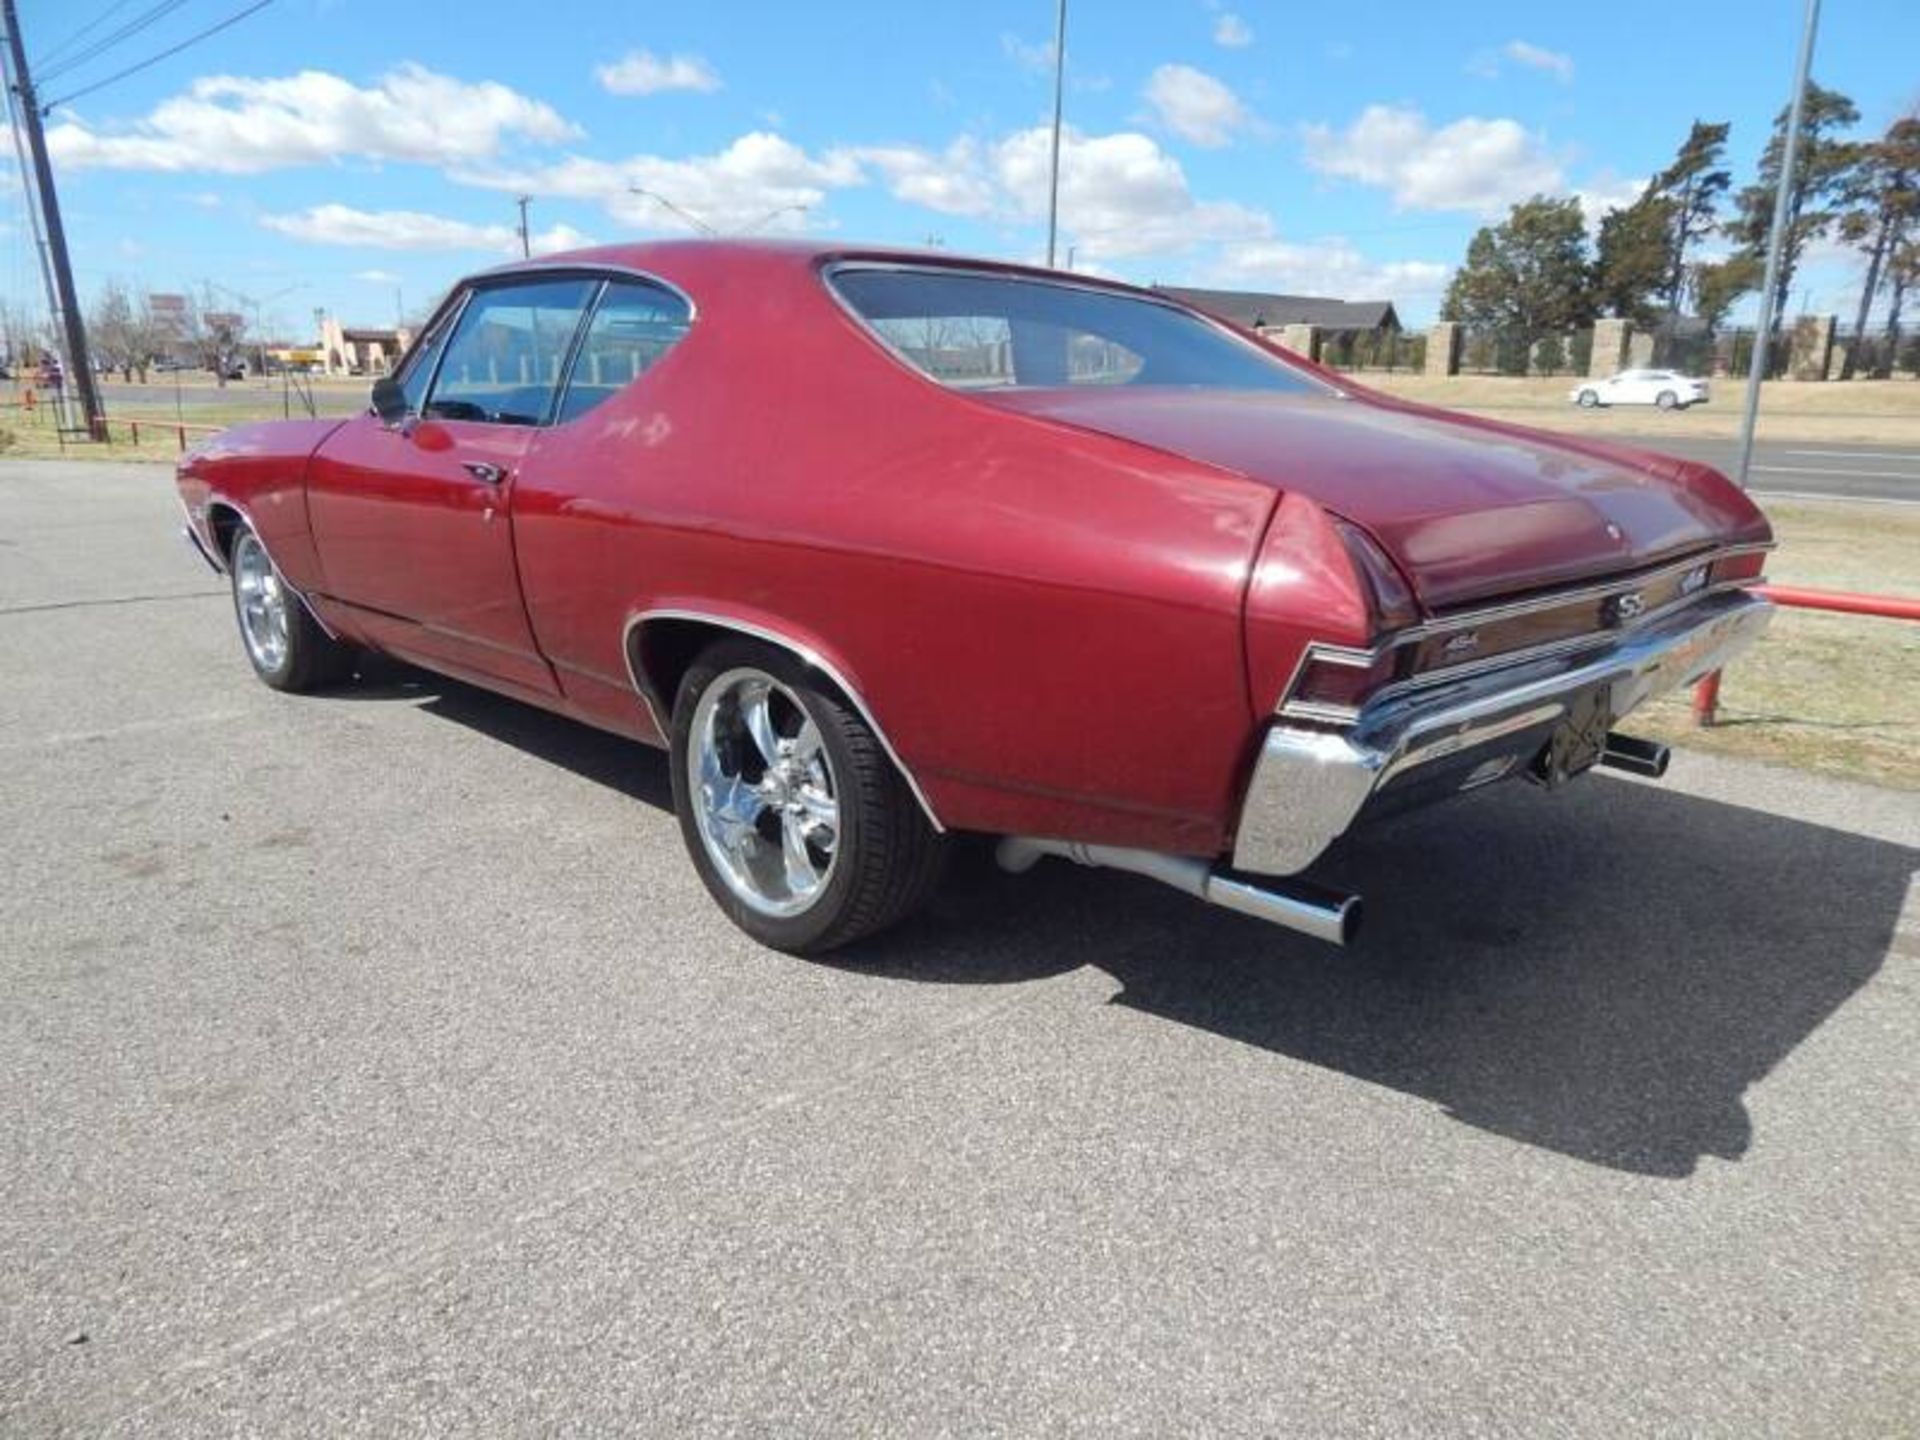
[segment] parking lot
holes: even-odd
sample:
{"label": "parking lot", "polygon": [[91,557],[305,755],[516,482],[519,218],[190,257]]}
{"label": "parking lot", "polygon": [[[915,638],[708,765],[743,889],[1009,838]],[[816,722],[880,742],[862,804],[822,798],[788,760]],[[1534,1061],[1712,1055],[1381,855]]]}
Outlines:
{"label": "parking lot", "polygon": [[1512,786],[1386,827],[1334,857],[1329,876],[1367,893],[1370,931],[1347,953],[1203,907],[1143,880],[1052,863],[1013,879],[968,851],[930,915],[826,965],[759,950],[720,918],[683,855],[657,754],[462,686],[386,664],[329,696],[276,696],[248,673],[222,585],[181,545],[169,474],[160,467],[0,463],[0,811],[7,819],[0,908],[0,1433],[359,1433],[1892,1435],[1920,1431],[1920,1006],[1920,796],[1682,754],[1662,786],[1599,775],[1556,795]]}

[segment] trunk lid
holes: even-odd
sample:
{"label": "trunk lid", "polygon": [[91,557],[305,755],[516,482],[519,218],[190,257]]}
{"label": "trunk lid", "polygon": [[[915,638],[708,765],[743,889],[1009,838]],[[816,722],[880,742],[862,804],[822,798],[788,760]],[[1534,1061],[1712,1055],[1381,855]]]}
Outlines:
{"label": "trunk lid", "polygon": [[1309,497],[1371,532],[1406,573],[1425,607],[1434,610],[1635,569],[1723,542],[1767,538],[1765,520],[1741,491],[1708,467],[1663,456],[1395,403],[1339,396],[1091,386],[1077,389],[1017,390],[978,396],[996,406],[1144,444]]}

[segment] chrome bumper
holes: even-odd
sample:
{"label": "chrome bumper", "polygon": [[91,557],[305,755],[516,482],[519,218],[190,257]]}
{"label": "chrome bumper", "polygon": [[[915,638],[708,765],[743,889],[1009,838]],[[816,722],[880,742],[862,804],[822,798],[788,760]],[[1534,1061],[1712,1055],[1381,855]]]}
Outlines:
{"label": "chrome bumper", "polygon": [[1577,700],[1603,687],[1615,721],[1647,701],[1721,668],[1749,647],[1769,624],[1774,606],[1756,596],[1737,590],[1715,594],[1591,649],[1383,698],[1365,707],[1353,727],[1338,733],[1277,722],[1266,736],[1245,796],[1233,858],[1236,871],[1287,876],[1303,870],[1358,820],[1369,802],[1436,774],[1443,761],[1468,767],[1448,794],[1520,772]]}

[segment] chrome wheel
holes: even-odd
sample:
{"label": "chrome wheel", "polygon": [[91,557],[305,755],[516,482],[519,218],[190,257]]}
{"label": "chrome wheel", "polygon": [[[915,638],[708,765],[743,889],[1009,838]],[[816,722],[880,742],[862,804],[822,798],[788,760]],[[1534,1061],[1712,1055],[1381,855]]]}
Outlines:
{"label": "chrome wheel", "polygon": [[278,672],[286,661],[289,646],[290,606],[295,603],[263,546],[251,531],[243,531],[235,543],[231,562],[242,636],[256,666],[264,672]]}
{"label": "chrome wheel", "polygon": [[698,697],[685,754],[687,796],[703,847],[726,887],[754,911],[773,918],[803,914],[819,899],[833,873],[840,842],[840,810],[835,778],[820,730],[795,692],[758,668],[734,668],[717,675]]}

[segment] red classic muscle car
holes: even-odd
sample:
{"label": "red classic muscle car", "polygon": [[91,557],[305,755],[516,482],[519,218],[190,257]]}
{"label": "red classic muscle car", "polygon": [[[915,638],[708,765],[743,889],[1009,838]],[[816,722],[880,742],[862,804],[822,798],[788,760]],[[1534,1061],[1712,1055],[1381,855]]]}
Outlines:
{"label": "red classic muscle car", "polygon": [[1639,703],[1723,665],[1760,634],[1771,608],[1751,591],[1771,542],[1768,523],[1737,487],[1700,464],[1438,411],[1374,394],[1199,311],[1129,286],[992,262],[841,246],[705,241],[596,249],[492,271],[459,284],[358,418],[239,426],[183,462],[178,475],[192,542],[231,582],[245,654],[269,686],[302,690],[347,678],[361,649],[384,652],[669,750],[674,800],[693,865],[734,922],[767,945],[812,954],[871,933],[906,913],[934,884],[948,832],[984,832],[1015,871],[1048,854],[1144,873],[1220,905],[1340,943],[1354,932],[1359,900],[1299,878],[1339,836],[1385,812],[1518,776],[1554,786],[1599,762],[1657,775],[1666,752],[1612,728]]}

